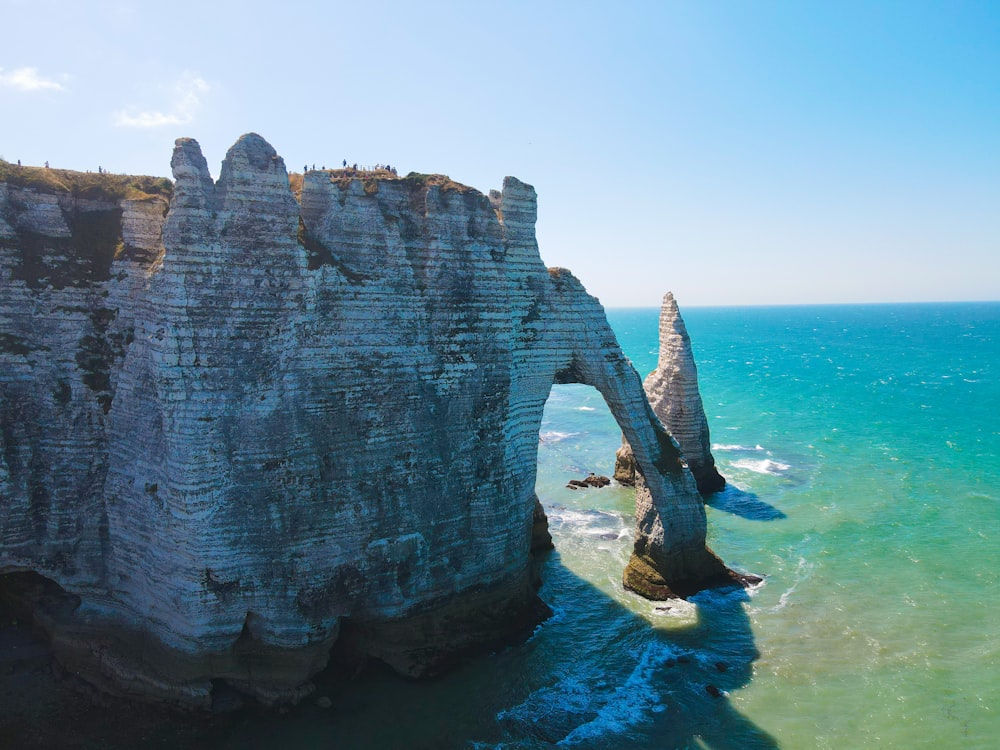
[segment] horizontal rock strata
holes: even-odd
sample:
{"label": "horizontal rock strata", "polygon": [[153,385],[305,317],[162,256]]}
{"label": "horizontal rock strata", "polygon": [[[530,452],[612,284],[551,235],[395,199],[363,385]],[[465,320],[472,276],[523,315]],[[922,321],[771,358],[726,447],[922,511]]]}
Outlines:
{"label": "horizontal rock strata", "polygon": [[545,546],[534,490],[541,412],[553,383],[582,382],[598,388],[621,425],[643,474],[635,564],[627,575],[631,587],[656,597],[726,581],[727,569],[705,548],[705,514],[692,477],[653,412],[599,305],[568,271],[543,267],[535,240],[536,198],[533,188],[510,177],[489,197],[439,176],[308,172],[291,185],[283,161],[263,139],[250,133],[232,146],[214,182],[196,141],[180,139],[172,157],[174,184],[91,176],[5,167],[0,195],[0,576],[33,572],[50,581],[52,594],[35,609],[62,663],[102,689],[206,708],[221,681],[267,704],[297,701],[334,653],[350,662],[377,657],[408,675],[436,673],[458,655],[522,632],[541,617],[529,550]]}

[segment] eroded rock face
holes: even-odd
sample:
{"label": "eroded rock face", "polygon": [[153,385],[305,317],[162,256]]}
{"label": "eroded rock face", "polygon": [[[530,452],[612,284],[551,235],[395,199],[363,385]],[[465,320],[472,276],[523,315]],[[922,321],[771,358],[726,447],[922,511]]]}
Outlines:
{"label": "eroded rock face", "polygon": [[309,677],[326,665],[332,648],[381,659],[407,675],[435,673],[460,654],[524,629],[539,620],[530,553],[537,521],[534,488],[539,425],[552,383],[584,382],[600,390],[632,446],[646,483],[639,491],[638,537],[627,585],[651,596],[684,593],[727,580],[727,569],[705,548],[705,514],[693,480],[646,400],[638,376],[619,348],[600,305],[568,271],[543,267],[535,240],[536,198],[533,188],[510,177],[492,198],[446,180],[307,172],[297,203],[282,160],[261,137],[250,133],[232,146],[214,183],[196,141],[180,139],[173,154],[173,198],[96,200],[13,183],[0,184],[0,574],[34,570],[68,592],[40,615],[64,664],[101,688],[201,707],[211,706],[213,680],[221,680],[266,703],[294,702],[310,691]]}
{"label": "eroded rock face", "polygon": [[[644,389],[656,415],[676,439],[701,492],[705,494],[721,490],[725,485],[725,480],[718,472],[712,455],[709,428],[698,385],[697,371],[692,352],[690,338],[672,293],[667,291],[662,303],[659,324],[659,355],[657,367],[644,381]],[[634,484],[636,480],[636,465],[630,445],[625,440],[616,454],[615,479],[626,484]]]}

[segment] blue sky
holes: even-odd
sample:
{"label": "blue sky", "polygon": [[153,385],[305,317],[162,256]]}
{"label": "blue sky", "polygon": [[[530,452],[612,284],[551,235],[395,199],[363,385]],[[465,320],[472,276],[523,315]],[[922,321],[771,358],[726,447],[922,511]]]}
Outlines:
{"label": "blue sky", "polygon": [[657,306],[664,291],[673,290],[681,306],[1000,299],[1000,3],[960,2],[458,2],[133,2],[125,0],[0,0],[4,44],[0,50],[0,156],[30,164],[168,175],[172,143],[180,135],[199,139],[214,175],[227,149],[243,132],[257,131],[273,144],[291,169],[351,162],[396,164],[400,171],[441,172],[486,192],[510,173],[535,186],[539,195],[538,237],[544,262],[570,268],[606,306]]}

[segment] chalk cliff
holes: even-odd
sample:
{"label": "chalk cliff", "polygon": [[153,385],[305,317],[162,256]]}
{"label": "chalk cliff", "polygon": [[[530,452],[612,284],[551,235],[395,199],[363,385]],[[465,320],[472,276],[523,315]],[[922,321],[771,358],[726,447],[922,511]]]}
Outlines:
{"label": "chalk cliff", "polygon": [[[662,302],[659,323],[659,354],[657,367],[648,375],[643,384],[645,392],[656,415],[677,441],[702,494],[720,491],[725,485],[725,480],[717,471],[711,449],[710,432],[699,389],[697,371],[687,330],[672,293],[667,291]],[[615,479],[627,485],[636,482],[636,465],[632,450],[626,439],[616,455]]]}
{"label": "chalk cliff", "polygon": [[637,496],[637,542],[625,584],[650,597],[684,594],[731,580],[731,574],[705,546],[705,513],[692,476],[648,403],[637,374],[624,357],[598,303],[568,271],[543,267],[535,239],[535,189],[510,177],[490,197],[441,177],[308,171],[292,191],[283,161],[261,137],[250,133],[231,148],[214,183],[196,141],[179,139],[172,158],[173,186],[147,178],[116,178],[6,167],[0,189],[0,581],[29,573],[43,577],[35,611],[63,665],[103,689],[205,708],[223,682],[268,704],[296,701],[311,690],[309,679],[330,660],[380,659],[407,675],[433,674],[461,654],[530,627],[541,617],[529,549],[540,544],[534,487],[541,412],[553,383],[585,382],[600,390],[629,442],[642,475]]}

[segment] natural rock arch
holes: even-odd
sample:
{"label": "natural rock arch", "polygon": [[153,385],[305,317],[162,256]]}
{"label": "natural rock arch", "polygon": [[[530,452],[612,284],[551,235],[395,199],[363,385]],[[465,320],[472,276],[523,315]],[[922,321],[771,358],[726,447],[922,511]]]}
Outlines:
{"label": "natural rock arch", "polygon": [[705,545],[706,518],[702,499],[677,445],[663,427],[649,405],[636,370],[622,352],[598,301],[588,295],[578,280],[564,269],[549,269],[554,294],[551,314],[557,334],[541,348],[548,353],[558,353],[553,383],[581,383],[597,389],[633,449],[636,466],[636,548],[624,576],[625,586],[650,599],[687,595],[705,587],[733,581],[732,574]]}

